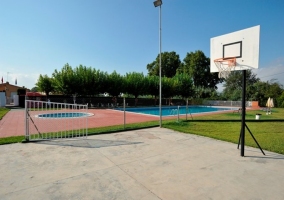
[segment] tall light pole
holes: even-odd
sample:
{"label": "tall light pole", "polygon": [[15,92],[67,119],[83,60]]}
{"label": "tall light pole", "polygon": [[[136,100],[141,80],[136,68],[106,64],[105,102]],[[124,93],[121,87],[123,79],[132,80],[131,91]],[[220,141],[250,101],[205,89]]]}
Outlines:
{"label": "tall light pole", "polygon": [[162,126],[162,83],[161,78],[162,80],[161,71],[161,55],[162,57],[161,52],[161,10],[162,0],[158,0],[154,1],[154,7],[159,7],[159,106],[160,122],[159,124],[161,129]]}

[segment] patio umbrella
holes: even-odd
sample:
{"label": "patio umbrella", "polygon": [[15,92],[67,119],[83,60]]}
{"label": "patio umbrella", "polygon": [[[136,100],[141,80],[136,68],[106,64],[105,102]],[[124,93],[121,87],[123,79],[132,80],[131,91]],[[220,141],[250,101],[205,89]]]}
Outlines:
{"label": "patio umbrella", "polygon": [[266,104],[267,108],[267,114],[271,114],[271,108],[275,106],[274,105],[273,98],[271,98],[269,97]]}
{"label": "patio umbrella", "polygon": [[270,106],[271,108],[274,107],[273,97],[272,99],[271,97],[270,102]]}
{"label": "patio umbrella", "polygon": [[267,101],[266,106],[267,107],[269,108],[270,106],[270,100],[271,102],[270,96]]}

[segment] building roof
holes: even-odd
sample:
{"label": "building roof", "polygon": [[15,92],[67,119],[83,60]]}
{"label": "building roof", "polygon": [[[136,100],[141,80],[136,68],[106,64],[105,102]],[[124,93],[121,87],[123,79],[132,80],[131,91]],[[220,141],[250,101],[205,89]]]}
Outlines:
{"label": "building roof", "polygon": [[26,96],[46,96],[38,92],[26,92]]}

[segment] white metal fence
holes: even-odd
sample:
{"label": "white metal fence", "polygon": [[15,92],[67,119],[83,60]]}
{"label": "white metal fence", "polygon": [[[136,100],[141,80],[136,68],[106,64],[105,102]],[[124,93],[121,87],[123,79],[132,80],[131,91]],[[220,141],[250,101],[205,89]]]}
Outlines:
{"label": "white metal fence", "polygon": [[39,140],[53,139],[66,138],[70,138],[87,137],[88,133],[88,116],[93,115],[93,114],[88,113],[88,105],[72,104],[60,103],[45,101],[25,100],[25,137],[26,141]]}
{"label": "white metal fence", "polygon": [[[242,102],[240,101],[224,101],[218,100],[220,101],[214,100],[207,100],[203,102],[204,105],[217,106],[221,106],[236,107],[240,107],[242,106]],[[246,101],[246,105],[247,107],[251,107],[252,106],[252,102],[250,101]]]}

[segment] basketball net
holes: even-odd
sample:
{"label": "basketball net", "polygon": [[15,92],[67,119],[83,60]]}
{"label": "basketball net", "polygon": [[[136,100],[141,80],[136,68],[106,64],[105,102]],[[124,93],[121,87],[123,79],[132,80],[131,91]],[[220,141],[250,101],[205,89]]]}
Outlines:
{"label": "basketball net", "polygon": [[225,58],[221,58],[217,59],[214,60],[215,64],[218,69],[219,73],[218,77],[221,78],[225,78],[226,80],[230,74],[233,69],[234,71],[234,69],[236,65],[236,58],[234,57],[229,57]]}

